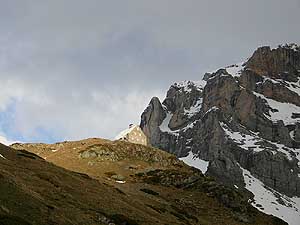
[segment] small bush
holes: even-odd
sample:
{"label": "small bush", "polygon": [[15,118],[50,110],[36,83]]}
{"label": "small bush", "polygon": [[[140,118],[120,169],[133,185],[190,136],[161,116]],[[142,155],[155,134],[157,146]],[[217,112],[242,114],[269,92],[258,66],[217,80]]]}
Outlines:
{"label": "small bush", "polygon": [[107,177],[111,177],[115,175],[118,175],[113,171],[108,171],[110,172],[105,172],[105,174]]}
{"label": "small bush", "polygon": [[152,190],[144,188],[145,189],[140,189],[140,191],[144,192],[151,195],[157,196],[160,194]]}
{"label": "small bush", "polygon": [[115,214],[111,216],[111,218],[114,222],[115,223],[118,225],[137,225],[139,224],[135,221],[121,214]]}

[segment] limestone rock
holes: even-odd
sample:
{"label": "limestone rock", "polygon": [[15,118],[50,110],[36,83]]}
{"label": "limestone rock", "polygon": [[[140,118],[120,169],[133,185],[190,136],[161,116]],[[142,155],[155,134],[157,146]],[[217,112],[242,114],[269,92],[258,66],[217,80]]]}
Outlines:
{"label": "limestone rock", "polygon": [[141,122],[141,127],[148,137],[152,145],[174,154],[178,157],[185,157],[191,152],[197,157],[204,160],[210,161],[207,173],[227,185],[233,185],[244,186],[244,182],[241,168],[247,169],[256,177],[270,187],[289,196],[300,196],[300,115],[300,56],[300,48],[295,45],[286,45],[273,49],[266,47],[258,48],[247,62],[220,69],[212,73],[206,73],[203,80],[199,82],[186,81],[172,85],[168,91],[166,99],[162,103],[156,98],[152,99],[149,105],[142,115]]}
{"label": "limestone rock", "polygon": [[258,74],[263,76],[267,76],[273,78],[279,78],[288,81],[292,81],[294,82],[298,80],[300,67],[300,52],[298,46],[294,47],[293,45],[286,45],[284,46],[280,46],[276,49],[272,49],[268,46],[262,47],[257,49],[247,63],[246,62],[247,67],[254,71]]}

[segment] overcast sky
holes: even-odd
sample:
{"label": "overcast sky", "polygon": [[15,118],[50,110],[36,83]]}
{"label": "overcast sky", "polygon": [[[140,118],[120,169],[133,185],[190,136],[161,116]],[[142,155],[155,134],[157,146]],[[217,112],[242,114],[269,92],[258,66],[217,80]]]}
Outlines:
{"label": "overcast sky", "polygon": [[300,44],[300,0],[184,0],[54,0],[0,0],[0,125],[0,141],[50,142],[79,139],[89,137],[97,137],[112,138],[121,130],[127,127],[130,122],[139,123],[141,113],[148,104],[152,96],[164,97],[169,86],[176,81],[187,80],[199,80],[205,71],[243,61],[259,46],[294,42]]}

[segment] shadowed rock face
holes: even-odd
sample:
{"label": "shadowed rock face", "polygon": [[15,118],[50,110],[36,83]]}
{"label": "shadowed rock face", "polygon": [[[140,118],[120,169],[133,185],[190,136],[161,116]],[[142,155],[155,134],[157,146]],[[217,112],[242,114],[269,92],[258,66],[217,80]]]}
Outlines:
{"label": "shadowed rock face", "polygon": [[191,150],[196,157],[210,161],[207,173],[215,177],[220,181],[228,185],[244,186],[244,180],[241,167],[248,170],[268,186],[289,196],[300,196],[299,161],[300,157],[300,51],[297,45],[287,45],[272,49],[268,47],[262,47],[255,51],[248,61],[240,65],[235,65],[221,69],[213,73],[207,73],[202,82],[183,82],[172,85],[168,92],[166,99],[162,103],[156,98],[152,99],[151,103],[141,116],[141,126],[148,137],[152,145],[175,154],[179,157],[186,157]]}
{"label": "shadowed rock face", "polygon": [[159,138],[155,137],[158,132],[158,127],[166,116],[166,113],[163,108],[160,101],[157,97],[154,97],[145,111],[141,125],[143,126],[143,130],[146,135],[149,139],[150,143],[156,145],[155,141]]}

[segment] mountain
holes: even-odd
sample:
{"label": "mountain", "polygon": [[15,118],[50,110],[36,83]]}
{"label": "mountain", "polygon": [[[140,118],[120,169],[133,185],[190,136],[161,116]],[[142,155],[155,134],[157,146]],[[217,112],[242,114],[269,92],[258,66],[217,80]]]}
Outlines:
{"label": "mountain", "polygon": [[206,73],[200,81],[186,81],[173,84],[168,91],[162,103],[155,96],[141,116],[141,127],[152,145],[173,154],[194,166],[205,169],[206,174],[214,177],[223,184],[241,189],[247,189],[255,195],[252,205],[264,212],[278,216],[291,224],[299,224],[300,218],[300,108],[300,47],[295,44],[286,44],[273,49],[269,47],[259,47],[247,61],[222,68],[213,72]]}
{"label": "mountain", "polygon": [[10,148],[0,144],[0,224],[37,225],[50,224],[80,224],[85,225],[104,224],[108,225],[165,224],[221,224],[240,225],[244,224],[275,225],[287,224],[280,219],[262,213],[249,204],[249,192],[224,186],[205,176],[197,169],[187,166],[173,155],[154,148],[121,141],[111,141],[100,139],[87,139],[79,141],[50,144],[15,144]]}

